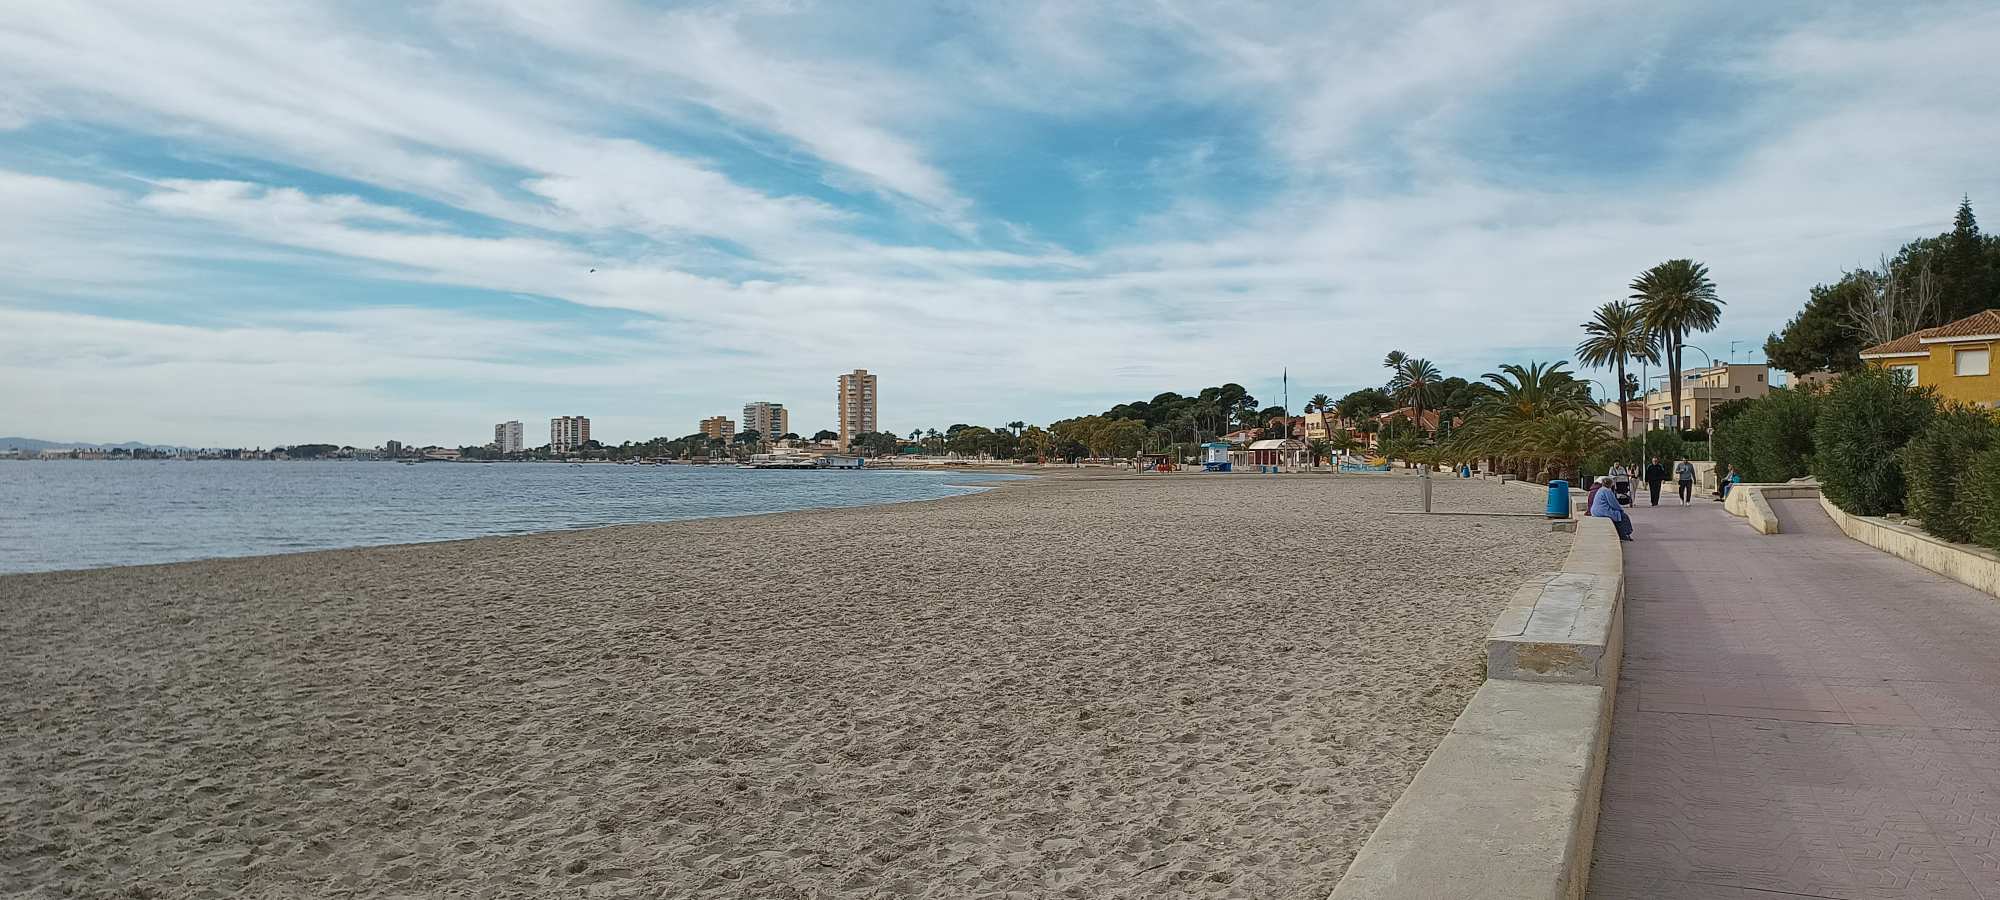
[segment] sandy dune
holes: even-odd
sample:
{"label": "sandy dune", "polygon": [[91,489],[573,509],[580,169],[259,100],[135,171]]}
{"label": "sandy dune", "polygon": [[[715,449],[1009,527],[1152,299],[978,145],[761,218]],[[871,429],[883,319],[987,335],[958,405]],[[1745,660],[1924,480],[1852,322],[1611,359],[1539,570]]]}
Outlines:
{"label": "sandy dune", "polygon": [[[1520,576],[1556,567],[1567,540],[1534,519],[1383,516],[1414,501],[1404,477],[1048,478],[934,503],[0,579],[0,895],[164,897],[1323,897],[1478,683],[1480,637]],[[1535,510],[1532,495],[1440,479],[1440,507]]]}

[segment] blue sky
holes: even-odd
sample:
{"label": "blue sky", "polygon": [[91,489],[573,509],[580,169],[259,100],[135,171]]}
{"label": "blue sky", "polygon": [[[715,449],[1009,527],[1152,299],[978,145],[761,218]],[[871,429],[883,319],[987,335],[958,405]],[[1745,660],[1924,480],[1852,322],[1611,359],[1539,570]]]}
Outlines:
{"label": "blue sky", "polygon": [[1694,343],[1745,359],[1802,303],[1807,288],[1946,225],[1961,193],[1999,216],[2000,87],[1980,76],[2000,38],[2000,8],[1985,4],[1301,3],[675,4],[461,0],[422,4],[0,3],[0,432],[62,440],[264,445],[305,441],[479,443],[497,421],[584,413],[610,442],[692,433],[699,419],[762,399],[785,402],[799,431],[831,426],[834,376],[860,366],[880,374],[886,428],[1062,419],[1154,393],[1238,381],[1269,402],[1289,368],[1293,402],[1380,382],[1380,356],[1399,348],[1470,378],[1506,362],[1567,358],[1586,315],[1650,263],[1686,255],[1708,262],[1728,303],[1723,329]]}

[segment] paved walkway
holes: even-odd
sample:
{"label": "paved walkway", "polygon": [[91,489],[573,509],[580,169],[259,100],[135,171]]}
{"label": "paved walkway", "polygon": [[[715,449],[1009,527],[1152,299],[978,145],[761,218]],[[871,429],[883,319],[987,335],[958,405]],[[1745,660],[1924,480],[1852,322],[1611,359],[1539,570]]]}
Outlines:
{"label": "paved walkway", "polygon": [[1590,897],[1791,900],[1798,898],[1962,898],[2000,900],[2000,601],[1848,539],[1812,500],[1774,502],[1785,534],[1761,537],[1712,502],[1644,508],[1634,514],[1640,543],[1626,545],[1628,596],[1625,654],[1591,882]]}

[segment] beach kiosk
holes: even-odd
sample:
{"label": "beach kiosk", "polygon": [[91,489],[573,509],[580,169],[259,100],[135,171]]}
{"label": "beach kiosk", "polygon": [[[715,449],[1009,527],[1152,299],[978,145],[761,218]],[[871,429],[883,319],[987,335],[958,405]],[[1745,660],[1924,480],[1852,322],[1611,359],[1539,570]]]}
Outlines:
{"label": "beach kiosk", "polygon": [[1247,448],[1248,464],[1256,467],[1259,472],[1273,473],[1286,469],[1302,468],[1306,445],[1298,440],[1288,439],[1265,439],[1252,442]]}
{"label": "beach kiosk", "polygon": [[1203,453],[1203,471],[1208,472],[1231,472],[1231,466],[1229,454],[1231,446],[1228,442],[1208,442],[1201,445]]}

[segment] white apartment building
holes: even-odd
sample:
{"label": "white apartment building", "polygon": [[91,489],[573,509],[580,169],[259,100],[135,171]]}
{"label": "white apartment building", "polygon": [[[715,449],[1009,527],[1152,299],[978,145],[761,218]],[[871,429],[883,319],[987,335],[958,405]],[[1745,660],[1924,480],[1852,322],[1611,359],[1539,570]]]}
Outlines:
{"label": "white apartment building", "polygon": [[877,377],[863,369],[858,369],[838,377],[837,408],[839,426],[839,447],[846,451],[855,435],[879,431],[878,412]]}
{"label": "white apartment building", "polygon": [[523,424],[519,421],[509,421],[494,425],[494,445],[500,453],[518,453],[524,450],[525,433]]}
{"label": "white apartment building", "polygon": [[744,431],[757,431],[765,440],[774,441],[790,432],[788,413],[783,404],[766,401],[756,401],[745,405],[742,410],[741,427]]}
{"label": "white apartment building", "polygon": [[591,440],[589,418],[581,416],[564,416],[551,419],[550,430],[550,452],[565,452],[580,449]]}

